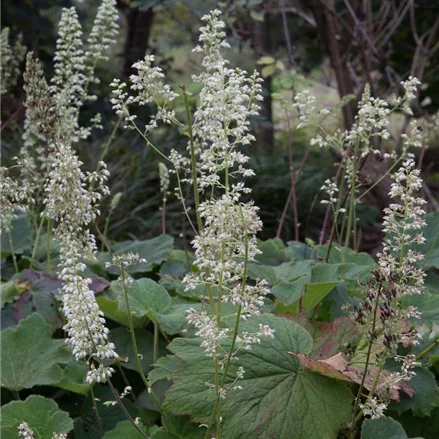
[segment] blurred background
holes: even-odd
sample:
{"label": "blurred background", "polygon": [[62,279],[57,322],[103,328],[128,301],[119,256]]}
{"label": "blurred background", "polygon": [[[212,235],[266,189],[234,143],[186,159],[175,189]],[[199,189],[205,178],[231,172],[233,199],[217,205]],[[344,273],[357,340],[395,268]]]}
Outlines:
{"label": "blurred background", "polygon": [[[424,147],[417,152],[417,160],[425,182],[425,196],[430,210],[438,210],[439,184],[439,0],[249,0],[217,1],[118,0],[120,32],[117,45],[112,50],[109,61],[97,70],[101,81],[94,92],[100,99],[81,110],[84,120],[101,112],[104,129],[95,131],[90,139],[79,144],[80,159],[91,168],[98,161],[110,137],[114,133],[106,158],[111,174],[110,187],[112,194],[121,193],[121,199],[111,218],[108,233],[111,239],[150,238],[161,233],[161,216],[162,196],[159,189],[158,157],[135,132],[121,129],[109,102],[110,82],[116,77],[127,79],[132,72],[131,66],[148,52],[153,54],[176,92],[181,84],[194,93],[198,87],[191,84],[191,76],[200,70],[200,56],[190,51],[197,43],[200,18],[212,8],[222,9],[231,50],[226,54],[232,65],[249,70],[258,69],[263,77],[264,99],[260,116],[251,121],[257,140],[249,150],[256,175],[248,185],[253,188],[252,196],[259,207],[264,224],[262,238],[281,237],[284,241],[309,238],[318,242],[325,214],[320,188],[325,180],[335,174],[338,158],[335,152],[308,146],[315,132],[313,128],[297,128],[298,118],[290,107],[295,94],[307,88],[317,97],[316,107],[334,109],[324,123],[327,133],[350,127],[354,121],[358,101],[366,84],[370,83],[372,96],[388,97],[402,93],[400,82],[412,74],[424,83],[413,109],[414,115],[424,129]],[[2,0],[1,26],[10,28],[11,41],[21,32],[25,45],[42,60],[48,78],[52,73],[58,23],[62,7],[77,6],[85,33],[90,29],[99,0]],[[3,166],[8,166],[20,148],[24,113],[22,82],[21,78],[15,89],[3,96],[1,109]],[[383,179],[364,197],[358,214],[361,237],[360,250],[373,252],[379,244],[381,211],[387,203],[388,180]],[[153,141],[165,154],[172,149],[183,150],[188,138],[174,127],[162,127],[152,133]],[[190,230],[181,219],[181,203],[170,194],[166,214],[168,233],[190,239]],[[391,120],[392,139],[379,146],[384,153],[401,149],[401,134],[407,131],[411,117],[396,113]],[[386,170],[387,163],[374,156],[364,165],[364,188],[371,187]],[[291,182],[291,164],[296,171],[295,187],[297,213],[289,201]],[[148,124],[148,109],[138,113],[138,120]],[[103,223],[111,201],[109,197],[103,204]],[[340,105],[340,98],[349,95],[346,105]],[[283,227],[278,228],[283,213]],[[295,230],[294,214],[299,227]]]}

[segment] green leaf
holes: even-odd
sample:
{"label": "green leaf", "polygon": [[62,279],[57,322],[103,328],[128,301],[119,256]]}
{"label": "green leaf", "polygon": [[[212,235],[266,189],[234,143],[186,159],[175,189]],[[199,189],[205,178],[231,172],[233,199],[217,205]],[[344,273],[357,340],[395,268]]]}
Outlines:
{"label": "green leaf", "polygon": [[275,64],[271,64],[263,67],[261,71],[261,76],[264,78],[266,78],[273,75],[276,71],[276,67]]}
{"label": "green leaf", "polygon": [[184,303],[174,303],[169,311],[165,314],[156,314],[155,317],[161,328],[163,330],[170,335],[174,335],[179,333],[188,327],[186,315],[187,311],[191,308],[193,308],[200,311],[203,305],[199,303],[189,302]]}
{"label": "green leaf", "polygon": [[28,290],[29,285],[24,285],[21,283],[14,280],[0,284],[0,296],[1,308],[3,308],[6,303],[12,303],[15,299]]}
{"label": "green leaf", "polygon": [[291,305],[302,297],[307,280],[306,277],[302,277],[292,282],[282,282],[274,286],[271,291],[276,298],[283,304],[287,306]]}
{"label": "green leaf", "polygon": [[[32,241],[30,224],[28,215],[23,213],[18,215],[12,222],[12,226],[10,234],[12,241],[13,249],[15,254],[21,255],[27,250],[32,249]],[[9,236],[8,232],[1,235],[0,255],[2,259],[3,258],[10,256],[12,253],[10,245]]]}
{"label": "green leaf", "polygon": [[309,356],[311,359],[320,360],[326,359],[332,357],[340,352],[340,345],[348,343],[354,346],[357,345],[360,338],[360,334],[356,325],[351,318],[347,317],[336,318],[329,323],[312,320],[308,319],[306,312],[299,314],[290,314],[286,317],[303,326],[313,338],[313,349]]}
{"label": "green leaf", "polygon": [[439,212],[434,212],[426,215],[425,219],[427,224],[422,230],[422,234],[426,240],[425,244],[421,245],[413,245],[412,249],[417,251],[425,255],[425,259],[422,263],[424,270],[429,270],[427,269],[434,268],[439,269]]}
{"label": "green leaf", "polygon": [[[126,271],[130,273],[143,272],[148,272],[153,270],[154,266],[158,265],[167,260],[170,253],[173,247],[174,239],[168,235],[160,235],[152,239],[141,241],[126,241],[115,245],[113,249],[117,255],[123,254],[129,252],[136,253],[142,258],[146,259],[146,263],[140,263],[128,267]],[[119,275],[120,273],[117,267],[111,266],[107,271],[112,274]]]}
{"label": "green leaf", "polygon": [[258,59],[257,64],[260,65],[266,65],[273,64],[275,63],[275,59],[272,57],[266,56],[262,56],[262,57]]}
{"label": "green leaf", "polygon": [[85,395],[89,392],[90,388],[90,384],[85,381],[85,364],[86,363],[74,360],[65,367],[64,372],[63,379],[58,383],[55,386],[78,394]]}
{"label": "green leaf", "polygon": [[47,439],[52,438],[53,433],[67,433],[73,429],[73,423],[68,414],[60,410],[54,401],[38,395],[31,395],[24,401],[13,401],[2,407],[2,412],[1,435],[2,439],[18,439],[18,427],[24,420],[34,432],[35,439]]}
{"label": "green leaf", "polygon": [[162,380],[171,380],[172,376],[176,371],[181,362],[181,361],[177,356],[173,355],[167,355],[159,358],[153,370],[149,373],[148,378],[152,385],[153,384]]}
{"label": "green leaf", "polygon": [[[136,317],[141,318],[147,316],[150,318],[156,314],[166,313],[171,308],[171,299],[168,293],[164,287],[151,279],[147,278],[141,278],[143,279],[134,280],[128,288],[128,300],[131,313]],[[114,281],[111,288],[116,296],[119,310],[126,313],[127,311],[126,301],[122,281]]]}
{"label": "green leaf", "polygon": [[203,439],[205,435],[205,429],[196,424],[190,422],[187,417],[179,416],[174,416],[168,413],[166,415],[166,424],[168,428],[168,432],[163,428],[155,428],[155,432],[150,432],[151,436],[151,439]]}
{"label": "green leaf", "polygon": [[[336,244],[332,244],[330,255],[328,263],[332,264],[343,263],[341,262],[351,263],[359,265],[363,265],[374,266],[375,262],[372,257],[368,254],[363,252],[358,253],[351,249],[345,249]],[[328,249],[328,245],[323,245],[321,246],[316,246],[315,249],[320,257],[325,260],[327,253]],[[343,254],[345,251],[345,256],[343,259]]]}
{"label": "green leaf", "polygon": [[[110,340],[116,345],[119,356],[127,360],[119,363],[124,367],[131,370],[138,371],[132,346],[130,331],[126,328],[120,328],[116,328],[110,331]],[[149,332],[143,329],[139,329],[135,331],[135,333],[142,369],[146,375],[152,368],[154,362],[153,357],[153,348],[154,344],[153,335]],[[165,343],[160,339],[159,344],[159,356],[165,355]]]}
{"label": "green leaf", "polygon": [[264,241],[258,240],[258,248],[262,253],[255,257],[256,261],[264,265],[278,265],[284,262],[290,261],[291,257],[289,256],[288,251],[281,239],[277,238]]}
{"label": "green leaf", "polygon": [[21,322],[16,329],[8,328],[1,332],[1,385],[11,390],[18,391],[25,388],[31,388],[36,385],[48,385],[60,382],[63,377],[63,371],[58,364],[68,362],[72,357],[63,340],[52,340],[51,335],[51,327],[37,314],[33,314]]}
{"label": "green leaf", "polygon": [[411,398],[403,393],[399,403],[390,405],[390,409],[394,410],[401,413],[411,409],[415,416],[429,416],[434,408],[439,407],[439,389],[434,374],[425,368],[418,368],[414,369],[415,374],[407,384],[414,389],[415,393]]}
{"label": "green leaf", "polygon": [[[141,435],[132,424],[129,420],[123,421],[117,424],[116,428],[105,433],[102,439],[144,439],[144,436]],[[146,434],[146,429],[141,423],[139,427]]]}
{"label": "green leaf", "polygon": [[317,256],[315,252],[312,248],[301,242],[297,241],[289,241],[287,244],[287,250],[293,259],[297,261],[306,260],[310,260],[317,261]]}
{"label": "green leaf", "polygon": [[311,310],[327,296],[338,284],[338,282],[332,282],[327,283],[311,284],[306,285],[306,289],[305,293],[303,297],[303,303],[302,301],[304,307],[307,311]]}
{"label": "green leaf", "polygon": [[[257,329],[259,324],[267,324],[276,331],[275,340],[264,341],[259,345],[254,345],[251,351],[239,352],[239,360],[231,366],[226,382],[230,384],[234,380],[237,367],[242,366],[245,371],[244,379],[238,381],[243,390],[230,390],[225,401],[222,402],[222,414],[224,422],[222,428],[224,437],[246,439],[255,437],[255,432],[261,437],[275,437],[281,439],[333,439],[341,425],[349,420],[351,411],[352,393],[346,385],[329,378],[302,369],[296,357],[288,352],[309,354],[312,350],[312,340],[306,330],[289,320],[268,315],[264,315],[241,326],[243,330],[253,332]],[[213,408],[215,397],[214,393],[206,387],[205,382],[212,382],[213,378],[212,360],[206,357],[199,345],[200,339],[179,339],[172,342],[168,348],[183,360],[173,378],[173,385],[165,396],[164,408],[175,414],[190,414],[196,422],[207,422]]]}
{"label": "green leaf", "polygon": [[407,434],[411,438],[415,437],[426,439],[435,439],[439,438],[439,408],[435,408],[437,409],[433,410],[430,417],[414,417],[411,412],[406,412],[399,416],[395,413],[396,414],[392,413],[392,417],[394,417],[403,427]]}
{"label": "green leaf", "polygon": [[361,439],[406,439],[408,438],[401,424],[391,418],[386,417],[382,417],[378,419],[366,419],[363,423],[361,437]]}
{"label": "green leaf", "polygon": [[[127,312],[119,309],[118,300],[118,293],[110,289],[95,297],[100,309],[104,313],[105,317],[128,327],[129,325]],[[135,316],[132,316],[133,326],[136,328],[141,328],[145,326],[148,320],[146,316],[139,318]]]}

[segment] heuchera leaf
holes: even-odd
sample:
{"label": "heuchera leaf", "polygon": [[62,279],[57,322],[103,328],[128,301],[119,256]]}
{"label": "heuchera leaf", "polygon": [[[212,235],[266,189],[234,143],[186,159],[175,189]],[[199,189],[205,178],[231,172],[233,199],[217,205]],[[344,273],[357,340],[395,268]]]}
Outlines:
{"label": "heuchera leaf", "polygon": [[[145,439],[135,428],[129,420],[125,421],[119,422],[115,428],[105,433],[102,439]],[[139,428],[146,434],[146,429],[140,422]]]}
{"label": "heuchera leaf", "polygon": [[[259,345],[254,345],[252,351],[239,352],[239,360],[231,366],[226,382],[230,384],[235,378],[236,368],[242,366],[245,370],[244,379],[238,381],[243,390],[230,390],[225,401],[222,402],[223,430],[224,437],[245,439],[259,437],[275,437],[279,439],[334,439],[340,426],[349,420],[353,395],[346,384],[303,369],[295,356],[290,354],[309,354],[312,350],[312,338],[304,328],[286,319],[265,315],[244,324],[242,329],[251,332],[256,331],[259,324],[267,324],[276,331],[274,340],[264,341]],[[199,339],[179,339],[174,340],[168,348],[183,360],[173,378],[173,385],[165,396],[164,408],[175,414],[188,414],[197,422],[207,422],[212,410],[215,398],[214,392],[210,391],[204,383],[213,381],[213,359],[206,358],[201,348]]]}
{"label": "heuchera leaf", "polygon": [[54,432],[59,433],[68,433],[73,427],[73,423],[68,414],[60,410],[54,401],[38,395],[31,395],[24,401],[13,401],[2,407],[2,412],[1,435],[2,439],[18,439],[18,427],[24,420],[33,431],[35,439],[47,439],[52,438]]}
{"label": "heuchera leaf", "polygon": [[[130,310],[133,315],[139,318],[147,316],[149,317],[155,314],[162,314],[167,312],[171,306],[171,299],[168,293],[164,287],[153,280],[148,278],[141,278],[143,279],[134,280],[128,289],[128,298]],[[117,297],[118,307],[120,311],[127,312],[127,309],[125,296],[121,281],[115,281],[112,285],[112,289]]]}
{"label": "heuchera leaf", "polygon": [[25,292],[29,290],[29,284],[21,283],[14,280],[5,283],[1,283],[0,288],[0,307],[3,308],[6,303],[11,303],[18,297]]}
{"label": "heuchera leaf", "polygon": [[63,377],[63,371],[57,363],[68,363],[72,357],[63,340],[52,340],[51,335],[51,327],[36,313],[21,321],[16,329],[8,328],[1,332],[1,386],[16,391],[38,385],[46,385],[58,383]]}
{"label": "heuchera leaf", "polygon": [[329,358],[337,354],[340,350],[341,343],[356,345],[360,339],[360,335],[354,322],[348,317],[342,317],[336,318],[329,323],[312,320],[310,320],[305,312],[299,314],[285,314],[284,316],[290,319],[304,327],[309,332],[313,339],[313,350],[309,356],[311,359],[320,360]]}
{"label": "heuchera leaf", "polygon": [[406,439],[408,438],[402,426],[398,422],[391,418],[386,417],[382,417],[378,419],[366,419],[363,424],[362,428],[361,439]]}
{"label": "heuchera leaf", "polygon": [[[113,249],[117,255],[129,252],[137,254],[142,258],[146,259],[146,263],[140,263],[127,267],[127,272],[131,273],[152,271],[155,265],[159,265],[163,262],[167,260],[168,256],[172,249],[174,241],[173,237],[169,235],[161,235],[149,240],[137,241],[127,241],[116,244]],[[106,270],[112,274],[119,275],[120,273],[117,267],[112,266]]]}
{"label": "heuchera leaf", "polygon": [[407,383],[414,389],[415,393],[412,397],[403,394],[400,401],[398,404],[392,404],[390,408],[400,413],[411,410],[415,416],[429,416],[434,408],[439,407],[439,389],[434,374],[425,368],[417,368],[413,371],[417,374]]}

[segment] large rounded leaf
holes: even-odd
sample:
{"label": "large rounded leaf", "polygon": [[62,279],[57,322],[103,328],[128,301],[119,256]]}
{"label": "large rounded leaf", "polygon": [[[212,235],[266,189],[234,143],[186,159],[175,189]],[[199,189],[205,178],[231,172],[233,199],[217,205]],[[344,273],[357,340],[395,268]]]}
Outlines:
{"label": "large rounded leaf", "polygon": [[41,316],[35,313],[20,322],[16,329],[8,328],[1,332],[1,386],[16,391],[38,385],[46,385],[58,383],[63,377],[63,371],[57,364],[69,362],[72,357],[70,352],[62,340],[52,340],[51,335],[51,329]]}
{"label": "large rounded leaf", "polygon": [[[245,325],[245,331],[254,331],[260,323],[269,325],[276,331],[274,340],[265,340],[259,345],[255,345],[251,351],[239,353],[239,360],[231,367],[227,382],[230,384],[235,378],[237,367],[242,366],[245,370],[244,378],[238,382],[243,390],[230,390],[226,400],[222,402],[223,436],[228,438],[241,439],[253,438],[300,439],[333,439],[341,425],[349,420],[353,395],[346,384],[302,369],[298,360],[292,353],[309,354],[312,350],[312,339],[308,332],[300,326],[286,319],[267,315],[253,320]],[[180,339],[173,340],[169,348],[183,360],[173,378],[173,385],[166,395],[164,408],[176,414],[189,414],[198,422],[208,422],[215,400],[214,392],[208,389],[205,383],[213,381],[213,372],[212,359],[206,358],[199,345],[200,339]]]}
{"label": "large rounded leaf", "polygon": [[[128,300],[131,313],[136,317],[140,318],[146,316],[151,317],[156,314],[162,314],[167,312],[171,306],[171,299],[168,293],[164,287],[151,279],[147,278],[142,278],[133,282],[128,289]],[[127,309],[125,295],[121,281],[117,281],[112,284],[112,290],[116,293],[119,311],[127,312]]]}
{"label": "large rounded leaf", "polygon": [[68,414],[60,410],[54,401],[38,395],[31,395],[24,401],[13,401],[2,407],[2,416],[1,435],[2,439],[18,439],[18,427],[22,422],[26,422],[33,431],[35,439],[47,439],[52,438],[54,432],[59,433],[68,433],[73,427],[73,423]]}
{"label": "large rounded leaf", "polygon": [[407,439],[407,435],[404,430],[402,426],[396,421],[391,418],[386,417],[382,417],[378,419],[366,419],[363,424],[362,429],[361,439]]}

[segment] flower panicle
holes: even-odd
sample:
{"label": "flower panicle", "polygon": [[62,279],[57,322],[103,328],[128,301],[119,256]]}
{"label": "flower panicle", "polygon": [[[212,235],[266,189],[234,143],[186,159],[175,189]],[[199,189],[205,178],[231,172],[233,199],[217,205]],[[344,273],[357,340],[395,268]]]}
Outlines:
{"label": "flower panicle", "polygon": [[401,305],[402,298],[409,295],[422,294],[424,290],[424,279],[426,275],[418,264],[423,258],[422,254],[412,249],[413,245],[421,245],[426,241],[422,234],[422,229],[425,225],[423,205],[426,201],[416,195],[422,186],[422,181],[412,159],[407,159],[395,173],[389,195],[393,199],[398,199],[385,209],[384,230],[387,234],[382,252],[378,254],[378,265],[372,274],[372,278],[363,285],[365,297],[359,306],[351,309],[351,314],[355,321],[364,328],[368,342],[380,347],[375,353],[377,365],[383,367],[386,359],[393,358],[401,364],[401,371],[389,373],[375,389],[375,396],[371,393],[360,407],[364,414],[376,418],[382,415],[390,399],[391,390],[398,388],[399,383],[410,380],[414,374],[413,368],[417,366],[416,357],[410,353],[404,356],[397,355],[397,348],[401,344],[405,347],[419,344],[420,334],[416,329],[407,328],[406,322],[410,319],[420,318],[420,313],[413,305],[403,309]]}

